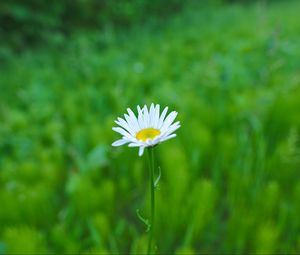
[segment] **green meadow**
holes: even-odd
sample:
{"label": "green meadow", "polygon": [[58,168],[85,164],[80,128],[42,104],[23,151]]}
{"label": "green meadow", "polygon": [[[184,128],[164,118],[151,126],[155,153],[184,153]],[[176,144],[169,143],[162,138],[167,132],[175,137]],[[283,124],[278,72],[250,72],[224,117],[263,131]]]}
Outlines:
{"label": "green meadow", "polygon": [[300,42],[299,1],[272,1],[240,3],[203,3],[192,1],[172,14],[118,27],[108,25],[92,29],[80,28],[65,37],[49,33],[50,43],[41,42],[12,51],[7,43],[0,44],[1,69],[0,78],[0,254],[82,253],[87,254],[140,254],[145,252],[147,247],[146,225],[137,218],[136,209],[147,219],[149,215],[149,177],[146,156],[138,157],[138,148],[110,146],[120,136],[112,130],[115,118],[123,116],[128,106],[136,111],[136,105],[156,103],[177,111],[181,127],[177,132],[177,137],[155,147],[156,169],[161,168],[161,179],[156,194],[156,215],[154,239],[157,254],[175,254],[224,253],[247,254],[300,253]]}

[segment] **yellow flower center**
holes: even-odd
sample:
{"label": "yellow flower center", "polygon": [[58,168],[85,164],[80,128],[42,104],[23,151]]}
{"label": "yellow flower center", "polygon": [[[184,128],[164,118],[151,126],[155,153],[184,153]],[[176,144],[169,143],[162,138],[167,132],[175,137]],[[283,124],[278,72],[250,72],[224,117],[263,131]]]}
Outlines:
{"label": "yellow flower center", "polygon": [[145,128],[147,129],[140,130],[140,131],[136,133],[136,137],[137,139],[145,142],[145,141],[149,139],[153,139],[159,135],[160,135],[160,131],[158,129],[150,128]]}

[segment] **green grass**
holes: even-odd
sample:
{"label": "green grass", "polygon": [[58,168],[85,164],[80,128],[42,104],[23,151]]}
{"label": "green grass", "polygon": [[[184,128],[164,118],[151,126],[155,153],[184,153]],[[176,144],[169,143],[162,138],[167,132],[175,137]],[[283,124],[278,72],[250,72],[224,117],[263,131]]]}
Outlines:
{"label": "green grass", "polygon": [[156,151],[157,163],[162,169],[160,188],[157,192],[155,242],[159,253],[189,254],[200,253],[300,253],[300,247],[300,138],[300,63],[300,41],[299,2],[269,4],[233,5],[216,8],[193,6],[163,24],[151,25],[116,34],[109,27],[102,33],[81,32],[56,47],[28,51],[11,59],[1,70],[0,79],[0,186],[0,253],[86,252],[115,253],[127,252],[138,253],[146,250],[147,238],[144,225],[134,213],[138,208],[146,217],[149,211],[148,173],[144,158],[138,158],[136,149],[124,147],[114,148],[109,145],[119,136],[111,130],[115,118],[122,115],[126,108],[154,102],[178,111],[182,126],[178,131],[178,137],[159,146]]}

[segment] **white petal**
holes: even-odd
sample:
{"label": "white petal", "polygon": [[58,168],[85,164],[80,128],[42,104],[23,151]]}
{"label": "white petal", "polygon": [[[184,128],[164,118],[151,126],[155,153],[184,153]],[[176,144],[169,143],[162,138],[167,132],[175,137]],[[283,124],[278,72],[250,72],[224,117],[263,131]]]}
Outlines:
{"label": "white petal", "polygon": [[145,105],[143,109],[143,115],[145,127],[148,128],[149,126],[149,114],[147,106]]}
{"label": "white petal", "polygon": [[112,146],[116,147],[119,146],[123,145],[129,142],[129,141],[124,139],[120,139],[118,140],[113,143],[112,142]]}
{"label": "white petal", "polygon": [[131,122],[129,115],[125,113],[124,116],[125,119],[129,126],[131,126],[130,120]]}
{"label": "white petal", "polygon": [[161,125],[162,127],[163,122],[168,110],[168,106],[167,108],[166,106],[162,113],[159,119],[158,126],[157,126],[160,130]]}
{"label": "white petal", "polygon": [[133,143],[130,143],[129,142],[128,147],[139,147],[142,145],[140,143],[132,142]]}
{"label": "white petal", "polygon": [[145,123],[143,113],[143,109],[141,109],[138,105],[139,110],[138,108],[138,122],[140,129],[144,129],[145,127]]}
{"label": "white petal", "polygon": [[139,154],[137,155],[142,156],[143,155],[145,147],[140,147],[139,150]]}
{"label": "white petal", "polygon": [[133,123],[135,130],[134,130],[136,133],[139,129],[140,131],[140,129],[137,118],[136,117],[132,110],[129,108],[127,108],[127,110],[129,114],[129,116],[131,117],[132,125]]}
{"label": "white petal", "polygon": [[129,142],[136,143],[139,141],[134,137],[124,137],[122,138],[126,138]]}
{"label": "white petal", "polygon": [[132,135],[133,135],[134,137],[135,133],[133,130],[124,119],[120,118],[117,118],[119,119],[114,122],[119,125],[119,126],[123,128],[127,131]]}
{"label": "white petal", "polygon": [[113,127],[112,130],[114,130],[114,131],[119,133],[124,136],[129,138],[132,137],[128,132],[123,129],[119,127]]}
{"label": "white petal", "polygon": [[140,111],[142,111],[141,107],[138,105],[137,106],[138,113],[139,115]]}
{"label": "white petal", "polygon": [[170,113],[167,117],[163,123],[163,125],[161,127],[161,132],[165,132],[167,129],[172,123],[175,119],[178,113],[175,111],[174,111]]}
{"label": "white petal", "polygon": [[163,142],[173,138],[177,136],[176,134],[172,134],[172,135],[167,136],[161,139],[160,142]]}
{"label": "white petal", "polygon": [[158,103],[155,108],[155,113],[153,123],[154,128],[158,128],[159,116],[160,106]]}
{"label": "white petal", "polygon": [[175,123],[168,127],[168,128],[163,134],[163,136],[167,136],[176,131],[180,126],[179,122],[180,123],[179,121]]}
{"label": "white petal", "polygon": [[151,145],[149,146],[153,146],[159,143],[159,139],[155,139],[151,140],[149,144]]}
{"label": "white petal", "polygon": [[159,136],[155,138],[152,140],[152,145],[155,145],[159,143],[160,139],[164,138],[161,136]]}
{"label": "white petal", "polygon": [[152,139],[147,139],[145,142],[147,146],[152,146]]}
{"label": "white petal", "polygon": [[132,117],[133,116],[130,116],[126,114],[124,114],[124,116],[127,122],[130,127],[134,132],[135,134],[138,129],[139,131],[139,127],[135,123]]}
{"label": "white petal", "polygon": [[154,127],[153,123],[154,125],[154,121],[155,111],[154,104],[152,103],[150,107],[149,116],[149,127]]}

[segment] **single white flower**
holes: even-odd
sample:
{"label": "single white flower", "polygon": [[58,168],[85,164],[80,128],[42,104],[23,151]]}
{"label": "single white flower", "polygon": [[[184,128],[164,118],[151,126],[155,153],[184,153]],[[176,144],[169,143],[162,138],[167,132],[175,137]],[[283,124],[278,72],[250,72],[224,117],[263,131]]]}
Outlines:
{"label": "single white flower", "polygon": [[139,156],[142,156],[145,148],[148,147],[154,146],[162,142],[171,139],[177,136],[173,133],[181,126],[179,121],[173,123],[178,113],[175,111],[173,111],[167,115],[168,107],[165,107],[162,113],[160,115],[160,106],[158,103],[155,107],[152,103],[149,110],[146,105],[141,109],[140,106],[137,106],[138,114],[137,118],[130,108],[127,108],[128,114],[124,114],[125,119],[119,118],[114,122],[121,127],[113,127],[112,129],[117,132],[124,136],[123,138],[116,141],[111,146],[120,146],[129,143],[128,146],[131,147],[139,147]]}

